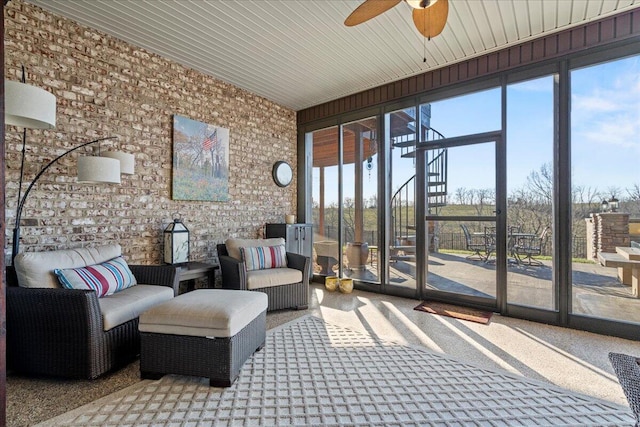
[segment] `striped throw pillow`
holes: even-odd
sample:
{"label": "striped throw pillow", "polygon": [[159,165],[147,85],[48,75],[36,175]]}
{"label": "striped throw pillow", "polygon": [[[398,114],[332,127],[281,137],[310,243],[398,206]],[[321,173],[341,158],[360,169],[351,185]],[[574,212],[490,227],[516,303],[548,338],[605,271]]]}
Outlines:
{"label": "striped throw pillow", "polygon": [[59,269],[55,269],[54,272],[57,276],[59,281],[64,288],[71,289],[94,290],[98,295],[98,297],[109,295],[137,284],[136,280],[123,257],[120,256],[103,263],[79,268]]}
{"label": "striped throw pillow", "polygon": [[241,255],[246,267],[246,271],[256,270],[287,267],[285,245],[277,245],[279,246],[255,247],[241,247],[240,249]]}

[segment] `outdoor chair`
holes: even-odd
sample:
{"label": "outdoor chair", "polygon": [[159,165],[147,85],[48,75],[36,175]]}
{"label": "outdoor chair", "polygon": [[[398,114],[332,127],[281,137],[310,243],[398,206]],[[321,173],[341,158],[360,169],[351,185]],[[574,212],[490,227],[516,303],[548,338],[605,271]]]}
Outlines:
{"label": "outdoor chair", "polygon": [[636,419],[635,427],[640,427],[640,370],[639,361],[636,357],[629,355],[610,352],[608,357],[631,409]]}
{"label": "outdoor chair", "polygon": [[523,234],[516,237],[512,250],[514,255],[519,263],[525,263],[528,265],[535,265],[540,266],[544,264],[540,261],[532,258],[541,255],[543,247],[548,237],[549,227],[545,227],[539,235],[533,234],[527,235]]}
{"label": "outdoor chair", "polygon": [[486,233],[476,234],[478,233],[470,233],[467,226],[463,224],[460,224],[462,229],[465,237],[466,246],[466,250],[474,252],[472,254],[466,257],[466,259],[473,260],[477,260],[486,261],[488,257],[487,250],[486,237]]}
{"label": "outdoor chair", "polygon": [[485,249],[486,255],[485,262],[495,261],[490,259],[491,255],[496,249],[496,226],[485,226],[484,231]]}

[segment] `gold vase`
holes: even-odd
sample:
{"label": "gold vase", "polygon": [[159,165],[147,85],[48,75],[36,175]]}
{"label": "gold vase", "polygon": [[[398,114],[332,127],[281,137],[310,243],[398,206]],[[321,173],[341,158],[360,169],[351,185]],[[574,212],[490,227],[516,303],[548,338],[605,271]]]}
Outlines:
{"label": "gold vase", "polygon": [[339,286],[340,292],[345,293],[351,293],[353,289],[353,279],[344,278],[340,280]]}
{"label": "gold vase", "polygon": [[338,284],[339,280],[337,276],[327,276],[325,279],[325,286],[326,290],[331,292],[335,291],[338,287]]}

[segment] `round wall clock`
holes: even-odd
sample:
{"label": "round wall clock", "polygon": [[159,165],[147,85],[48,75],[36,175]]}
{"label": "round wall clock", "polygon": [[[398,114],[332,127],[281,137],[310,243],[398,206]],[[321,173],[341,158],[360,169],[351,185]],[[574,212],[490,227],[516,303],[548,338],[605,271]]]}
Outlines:
{"label": "round wall clock", "polygon": [[273,167],[272,173],[274,181],[277,185],[281,187],[285,187],[289,185],[292,181],[293,177],[293,172],[291,166],[287,162],[283,161],[277,161]]}

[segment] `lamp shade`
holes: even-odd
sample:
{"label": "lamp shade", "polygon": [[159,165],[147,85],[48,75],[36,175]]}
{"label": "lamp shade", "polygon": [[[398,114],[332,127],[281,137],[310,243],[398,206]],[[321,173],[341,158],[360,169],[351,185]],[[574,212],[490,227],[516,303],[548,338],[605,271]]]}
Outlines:
{"label": "lamp shade", "polygon": [[78,182],[87,183],[111,183],[120,184],[120,162],[116,159],[94,156],[82,156],[78,158],[77,164],[78,170]]}
{"label": "lamp shade", "polygon": [[134,166],[135,162],[134,159],[134,155],[127,153],[119,151],[108,151],[101,153],[102,158],[103,157],[111,158],[119,160],[120,164],[120,173],[130,175],[134,174]]}
{"label": "lamp shade", "polygon": [[56,99],[54,95],[43,89],[20,82],[5,80],[5,124],[18,126],[23,128],[40,129],[50,129],[55,127],[56,115]]}

